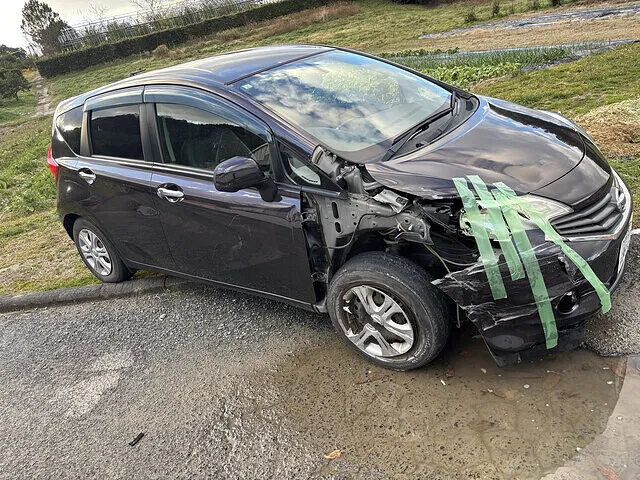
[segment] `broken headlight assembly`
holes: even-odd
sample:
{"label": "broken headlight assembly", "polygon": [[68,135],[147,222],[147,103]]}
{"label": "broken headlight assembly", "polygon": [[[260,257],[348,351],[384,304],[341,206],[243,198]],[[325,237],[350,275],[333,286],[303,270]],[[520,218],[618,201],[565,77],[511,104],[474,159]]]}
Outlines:
{"label": "broken headlight assembly", "polygon": [[[545,217],[550,221],[557,218],[573,212],[573,209],[565,204],[532,194],[522,195],[521,198],[529,203],[534,209]],[[466,211],[460,215],[459,223],[462,233],[469,236],[472,236],[470,224]],[[483,222],[489,233],[493,231],[489,217],[486,209],[482,205],[480,212],[484,221]],[[520,213],[523,222],[523,226],[528,230],[537,228],[535,223],[529,219],[526,215]]]}

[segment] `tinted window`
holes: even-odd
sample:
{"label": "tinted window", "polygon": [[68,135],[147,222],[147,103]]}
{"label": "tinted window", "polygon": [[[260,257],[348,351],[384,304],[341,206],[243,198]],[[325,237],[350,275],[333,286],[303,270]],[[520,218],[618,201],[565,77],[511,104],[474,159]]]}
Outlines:
{"label": "tinted window", "polygon": [[64,113],[59,116],[56,121],[56,127],[66,142],[73,152],[77,153],[80,151],[81,133],[83,113],[83,107],[77,107]]}
{"label": "tinted window", "polygon": [[255,159],[265,173],[270,173],[271,167],[269,145],[266,133],[251,130],[235,121],[216,114],[188,106],[175,104],[156,104],[159,133],[165,163],[170,163],[211,170],[224,160],[237,156],[249,157]]}
{"label": "tinted window", "polygon": [[90,129],[93,155],[101,155],[115,157],[135,159],[143,159],[143,153],[140,132],[140,105],[130,105],[92,111],[91,116],[91,122]]}

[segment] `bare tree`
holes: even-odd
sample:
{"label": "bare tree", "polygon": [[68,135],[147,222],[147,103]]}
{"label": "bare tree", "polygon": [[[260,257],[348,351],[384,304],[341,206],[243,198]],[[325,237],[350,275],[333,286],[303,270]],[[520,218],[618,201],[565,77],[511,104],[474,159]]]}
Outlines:
{"label": "bare tree", "polygon": [[80,10],[78,12],[82,17],[86,23],[97,23],[103,26],[107,18],[108,8],[107,6],[101,5],[92,2],[90,2],[86,11]]}
{"label": "bare tree", "polygon": [[131,5],[144,14],[148,21],[153,21],[157,19],[159,15],[158,11],[162,6],[162,0],[130,0]]}

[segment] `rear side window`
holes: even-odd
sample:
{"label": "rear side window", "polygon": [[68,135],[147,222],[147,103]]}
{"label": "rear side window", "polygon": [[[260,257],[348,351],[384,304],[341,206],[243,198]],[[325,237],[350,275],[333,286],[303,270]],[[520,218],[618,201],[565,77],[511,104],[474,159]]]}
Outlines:
{"label": "rear side window", "polygon": [[57,117],[56,124],[57,129],[60,133],[65,141],[74,153],[79,153],[80,149],[83,112],[83,107],[81,106],[65,112]]}
{"label": "rear side window", "polygon": [[96,155],[143,160],[142,144],[140,132],[140,105],[128,105],[92,111],[90,123],[90,135],[93,155]]}

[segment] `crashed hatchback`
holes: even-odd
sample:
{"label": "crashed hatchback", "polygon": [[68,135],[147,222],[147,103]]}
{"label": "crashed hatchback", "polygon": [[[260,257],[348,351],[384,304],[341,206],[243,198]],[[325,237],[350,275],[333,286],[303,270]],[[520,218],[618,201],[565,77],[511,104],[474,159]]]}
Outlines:
{"label": "crashed hatchback", "polygon": [[464,318],[474,323],[498,364],[505,365],[546,351],[572,348],[581,342],[586,316],[610,308],[609,297],[623,271],[629,240],[632,205],[628,189],[584,131],[559,115],[465,92],[402,66],[368,55],[340,48],[300,45],[258,48],[229,53],[131,77],[65,101],[56,108],[48,163],[57,180],[59,216],[89,270],[103,282],[123,282],[139,268],[185,277],[262,295],[329,315],[339,335],[359,353],[379,365],[400,370],[416,368],[434,359],[446,344],[452,326]]}

